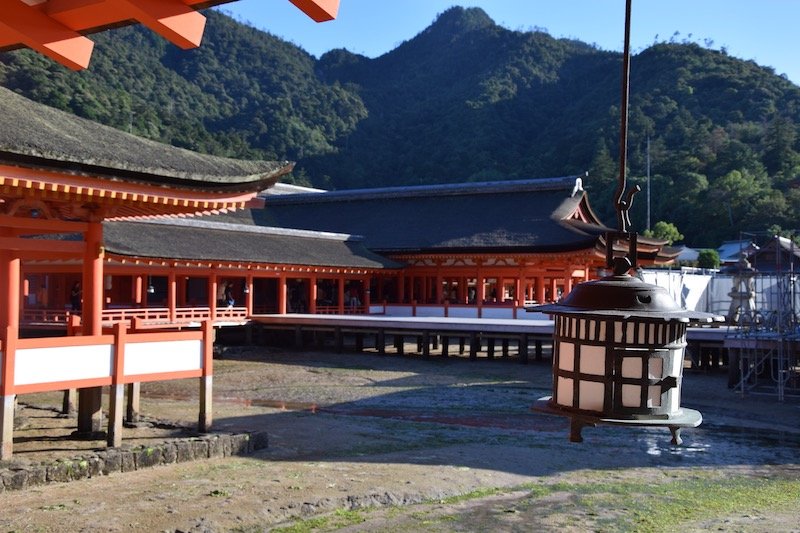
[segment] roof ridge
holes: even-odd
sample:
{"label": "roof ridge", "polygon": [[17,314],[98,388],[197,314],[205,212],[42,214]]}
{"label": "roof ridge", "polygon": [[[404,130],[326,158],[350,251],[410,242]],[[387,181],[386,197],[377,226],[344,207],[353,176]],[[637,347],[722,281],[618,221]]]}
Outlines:
{"label": "roof ridge", "polygon": [[517,192],[567,190],[572,190],[575,185],[576,179],[585,179],[587,174],[547,178],[527,178],[529,179],[440,184],[413,186],[402,186],[343,190],[308,193],[287,194],[264,197],[265,202],[269,204],[315,203],[348,200],[380,199],[389,197],[396,198],[426,197],[435,194],[439,196],[444,195],[493,194],[499,192]]}
{"label": "roof ridge", "polygon": [[278,235],[340,241],[363,241],[362,236],[343,233],[285,228],[269,226],[261,226],[211,221],[194,218],[173,218],[167,219],[124,221],[117,221],[113,223],[140,223],[158,225],[189,227],[197,228],[214,229],[225,231],[236,231],[234,232]]}

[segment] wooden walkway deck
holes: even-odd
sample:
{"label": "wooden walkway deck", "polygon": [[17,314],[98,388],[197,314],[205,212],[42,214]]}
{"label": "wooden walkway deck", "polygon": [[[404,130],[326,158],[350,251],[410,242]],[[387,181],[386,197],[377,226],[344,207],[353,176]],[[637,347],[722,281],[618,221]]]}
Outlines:
{"label": "wooden walkway deck", "polygon": [[[372,347],[380,353],[385,353],[387,342],[391,343],[400,354],[404,351],[405,338],[415,338],[423,356],[429,356],[432,346],[437,349],[441,343],[442,355],[448,356],[451,343],[458,342],[461,354],[468,347],[470,358],[475,359],[484,348],[489,358],[493,357],[495,345],[499,342],[503,355],[508,355],[509,342],[516,344],[518,356],[523,363],[528,361],[530,344],[534,344],[534,353],[537,360],[543,357],[543,344],[550,344],[553,332],[553,321],[534,319],[492,319],[425,317],[397,317],[378,315],[267,314],[250,316],[251,320],[265,328],[294,332],[296,346],[302,347],[306,332],[333,334],[337,351],[342,350],[345,335],[355,336],[356,350],[362,350],[366,342],[372,341]],[[722,349],[727,328],[689,328],[688,343],[700,352],[710,349]]]}
{"label": "wooden walkway deck", "polygon": [[520,361],[528,362],[530,342],[534,342],[536,359],[542,359],[542,343],[552,340],[553,322],[546,320],[485,319],[428,317],[395,317],[379,315],[357,315],[351,316],[329,315],[293,314],[282,315],[251,315],[252,321],[270,329],[293,330],[297,346],[302,344],[304,332],[328,332],[333,334],[337,351],[342,349],[344,335],[355,335],[357,349],[363,349],[365,339],[373,338],[375,350],[384,354],[389,339],[399,354],[403,352],[405,338],[416,338],[423,356],[429,356],[432,345],[436,350],[441,344],[442,355],[448,356],[451,342],[457,340],[459,344],[459,351],[463,352],[467,345],[470,358],[475,359],[485,343],[487,356],[493,358],[495,342],[500,341],[504,355],[508,354],[509,342],[515,342]]}

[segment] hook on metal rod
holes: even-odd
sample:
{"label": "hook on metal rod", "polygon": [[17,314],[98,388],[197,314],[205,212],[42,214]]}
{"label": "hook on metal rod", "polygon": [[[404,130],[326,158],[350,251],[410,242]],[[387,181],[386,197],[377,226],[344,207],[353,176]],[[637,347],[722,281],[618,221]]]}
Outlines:
{"label": "hook on metal rod", "polygon": [[626,200],[626,187],[627,146],[629,95],[630,65],[630,42],[631,8],[632,0],[626,0],[625,25],[623,60],[622,83],[620,116],[619,157],[619,172],[618,183],[614,198],[619,232],[629,232],[630,220],[627,212],[630,208],[632,201],[632,195],[639,191],[628,192]]}

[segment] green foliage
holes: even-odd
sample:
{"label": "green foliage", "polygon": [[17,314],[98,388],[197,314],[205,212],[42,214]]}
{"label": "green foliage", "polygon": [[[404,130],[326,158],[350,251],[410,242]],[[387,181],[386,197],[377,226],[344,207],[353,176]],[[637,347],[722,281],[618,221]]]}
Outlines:
{"label": "green foliage", "polygon": [[[96,46],[90,69],[76,74],[31,51],[0,53],[0,84],[33,99],[140,135],[199,151],[241,158],[288,159],[298,161],[293,181],[330,189],[558,176],[591,172],[585,183],[596,212],[607,224],[614,220],[612,198],[618,174],[620,56],[570,39],[556,39],[541,31],[512,31],[496,25],[482,10],[457,8],[445,10],[431,26],[383,56],[371,59],[343,50],[330,51],[318,60],[294,45],[233,20],[218,11],[210,11],[202,47],[183,52],[140,25],[94,35]],[[744,231],[762,231],[771,225],[800,228],[800,88],[768,69],[692,43],[656,43],[633,57],[626,175],[644,187],[647,156],[651,162],[651,217],[685,229],[688,246],[715,245]],[[630,209],[635,229],[642,226],[647,206],[641,194]]]}
{"label": "green foliage", "polygon": [[642,234],[647,237],[652,237],[657,239],[666,240],[669,245],[671,245],[675,242],[680,241],[684,239],[684,235],[681,234],[676,226],[672,223],[663,221],[659,221],[653,226],[652,230],[645,230]]}
{"label": "green foliage", "polygon": [[203,46],[191,51],[179,50],[141,25],[93,35],[96,45],[90,69],[82,72],[72,72],[33,52],[23,51],[0,54],[0,84],[40,102],[149,138],[198,151],[233,157],[299,160],[335,151],[336,140],[350,133],[367,112],[360,98],[337,83],[323,83],[315,74],[315,59],[297,47],[270,35],[243,25],[215,11],[209,11]]}
{"label": "green foliage", "polygon": [[720,257],[718,252],[714,249],[704,249],[699,251],[697,263],[698,267],[702,268],[715,269],[720,266]]}
{"label": "green foliage", "polygon": [[330,531],[341,529],[361,523],[365,521],[364,510],[358,510],[338,509],[330,514],[322,516],[298,520],[290,526],[274,528],[272,531],[283,533],[302,533],[321,530]]}

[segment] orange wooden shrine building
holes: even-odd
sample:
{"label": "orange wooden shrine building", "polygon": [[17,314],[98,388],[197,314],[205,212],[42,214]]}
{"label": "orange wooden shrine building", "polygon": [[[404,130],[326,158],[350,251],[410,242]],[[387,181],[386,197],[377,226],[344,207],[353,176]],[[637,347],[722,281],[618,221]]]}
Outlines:
{"label": "orange wooden shrine building", "polygon": [[[120,445],[123,389],[151,380],[200,378],[200,429],[210,428],[213,326],[242,323],[257,313],[415,313],[420,305],[443,306],[445,316],[489,317],[502,310],[519,311],[527,301],[551,301],[570,290],[573,283],[593,278],[605,263],[603,235],[607,229],[599,222],[575,178],[259,196],[292,168],[289,162],[241,161],[203,155],[141,139],[29,101],[0,88],[0,220],[0,292],[4,299],[0,312],[0,440],[0,459],[12,454],[14,402],[17,394],[79,388],[78,431],[91,432],[101,430],[101,386],[111,386],[107,442]],[[4,47],[29,46],[75,69],[87,66],[91,48],[82,34],[133,21],[142,22],[180,46],[196,45],[203,28],[194,9],[223,2],[104,0],[47,0],[20,2],[0,17],[0,44]],[[662,243],[641,238],[638,244],[641,265],[669,262]],[[291,0],[316,19],[331,18],[338,1]],[[75,334],[35,339],[35,327],[56,324]],[[66,317],[80,315],[81,328],[66,328]]]}
{"label": "orange wooden shrine building", "polygon": [[[407,305],[422,304],[446,305],[459,316],[468,316],[465,307],[475,307],[477,317],[499,316],[493,312],[504,306],[519,311],[528,303],[554,301],[571,291],[573,284],[597,277],[605,266],[605,234],[608,230],[594,214],[582,185],[583,177],[556,178],[339,191],[266,196],[264,208],[247,209],[211,219],[236,221],[248,225],[340,232],[362,235],[368,249],[403,265],[404,269],[377,272],[368,287],[372,302]],[[639,260],[644,266],[671,262],[675,255],[664,248],[664,241],[640,238],[638,245]]]}
{"label": "orange wooden shrine building", "polygon": [[[101,386],[111,385],[108,433],[109,445],[121,443],[123,385],[145,381],[194,377],[201,378],[199,428],[206,430],[211,426],[212,341],[210,320],[198,331],[143,333],[130,332],[122,321],[112,329],[103,328],[105,246],[103,238],[104,219],[195,215],[240,208],[292,167],[287,163],[239,161],[197,154],[110,131],[101,136],[85,121],[62,121],[65,115],[42,107],[36,116],[29,116],[27,101],[3,89],[0,139],[0,290],[3,299],[0,310],[0,460],[11,457],[13,450],[13,425],[16,396],[23,393],[79,388],[78,431],[89,433],[101,429]],[[196,10],[225,2],[211,0],[7,0],[0,11],[0,50],[29,47],[73,69],[87,68],[94,44],[85,35],[126,24],[142,23],[184,49],[199,45],[206,19]],[[22,280],[22,264],[32,261],[73,263],[82,293],[81,335],[50,338],[20,338],[20,311],[26,287]],[[339,0],[290,0],[317,21],[335,17]],[[157,353],[171,353],[171,358],[158,358]]]}

